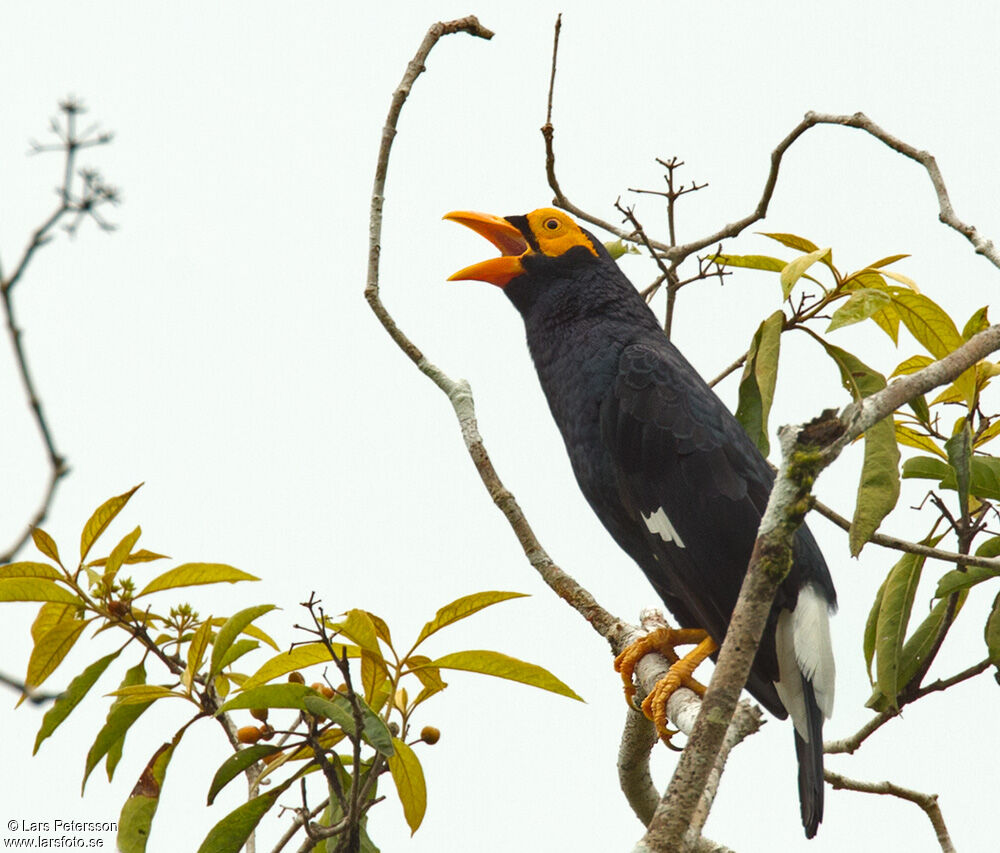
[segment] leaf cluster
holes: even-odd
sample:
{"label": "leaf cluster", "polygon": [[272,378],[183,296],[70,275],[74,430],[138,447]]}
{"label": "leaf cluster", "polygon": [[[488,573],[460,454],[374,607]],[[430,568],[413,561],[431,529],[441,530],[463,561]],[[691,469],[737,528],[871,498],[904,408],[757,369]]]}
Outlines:
{"label": "leaf cluster", "polygon": [[[421,825],[427,805],[426,783],[415,746],[437,743],[440,733],[431,726],[410,739],[414,711],[448,686],[441,673],[458,669],[512,680],[578,699],[570,688],[542,667],[490,650],[455,651],[433,659],[421,653],[425,642],[443,629],[487,607],[523,596],[516,592],[488,591],[465,596],[440,608],[410,645],[395,645],[387,621],[368,610],[351,609],[335,617],[326,616],[314,598],[305,604],[314,618],[313,640],[284,651],[255,622],[277,608],[271,604],[252,605],[229,616],[202,616],[184,601],[163,609],[155,605],[164,592],[197,585],[258,579],[227,564],[186,562],[138,584],[131,574],[166,556],[137,546],[142,530],[137,526],[102,557],[92,558],[93,547],[136,492],[138,486],[98,506],[81,530],[79,562],[68,569],[52,536],[38,527],[31,532],[36,549],[49,561],[20,561],[0,566],[0,601],[42,602],[31,629],[33,644],[24,680],[26,697],[54,673],[87,629],[124,632],[122,646],[88,664],[68,685],[44,716],[35,741],[35,753],[82,701],[113,662],[130,650],[139,657],[109,696],[113,702],[85,758],[82,788],[102,760],[110,781],[121,759],[129,730],[156,701],[175,698],[193,705],[192,717],[151,756],[121,813],[117,846],[126,853],[144,852],[170,762],[188,727],[203,718],[221,721],[236,752],[221,764],[208,786],[207,805],[238,775],[247,775],[255,792],[264,781],[270,786],[218,821],[198,850],[206,852],[239,851],[262,818],[294,783],[320,771],[329,794],[318,821],[306,816],[304,787],[299,821],[310,838],[328,850],[378,850],[367,833],[368,810],[383,799],[377,788],[385,773],[392,782],[412,832]],[[247,671],[243,666],[264,643],[276,653]],[[247,710],[264,725],[237,727],[231,716]],[[302,670],[320,666],[323,680],[307,685]],[[291,716],[284,728],[274,728],[272,713]],[[325,680],[331,668],[339,671],[338,687]],[[166,676],[150,680],[151,663]]]}

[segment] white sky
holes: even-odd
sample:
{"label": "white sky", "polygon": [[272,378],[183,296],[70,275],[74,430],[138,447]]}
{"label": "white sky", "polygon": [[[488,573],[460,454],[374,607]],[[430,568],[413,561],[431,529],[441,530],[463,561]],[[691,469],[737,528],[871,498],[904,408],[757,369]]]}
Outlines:
{"label": "white sky", "polygon": [[[446,399],[411,367],[377,325],[363,300],[371,174],[390,95],[429,24],[473,11],[498,34],[490,44],[458,34],[438,44],[403,113],[389,177],[383,247],[383,297],[401,325],[446,372],[470,379],[493,460],[552,556],[614,612],[633,619],[656,595],[599,526],[580,496],[535,380],[517,315],[493,287],[443,282],[450,272],[484,257],[484,242],[439,218],[456,207],[515,214],[548,204],[541,134],[555,12],[565,12],[554,118],[560,179],[571,199],[608,219],[626,187],[659,185],[656,156],[685,159],[683,177],[711,183],[679,209],[680,239],[691,239],[743,215],[756,205],[771,150],[806,111],[865,112],[893,133],[936,154],[960,217],[1000,239],[996,35],[1000,14],[995,4],[869,3],[635,3],[618,12],[606,4],[489,3],[472,8],[448,3],[5,4],[0,41],[0,256],[8,269],[51,205],[60,165],[55,157],[25,158],[28,137],[41,138],[58,98],[74,91],[117,139],[86,158],[124,191],[113,236],[89,228],[40,251],[15,295],[31,363],[59,447],[72,464],[45,526],[70,554],[86,517],[103,499],[146,481],[104,545],[141,523],[144,545],[177,559],[225,561],[262,577],[262,583],[192,589],[189,600],[205,615],[272,600],[285,608],[260,623],[288,643],[311,589],[334,611],[361,605],[385,617],[397,637],[413,636],[438,606],[474,590],[509,589],[532,593],[442,633],[428,652],[491,647],[547,666],[588,700],[583,705],[524,687],[461,674],[416,719],[443,730],[439,745],[421,751],[429,788],[428,817],[412,841],[393,796],[373,812],[372,835],[385,851],[629,850],[642,831],[616,787],[615,756],[625,709],[605,644],[536,579],[469,463]],[[769,217],[759,230],[794,231],[833,249],[843,269],[900,251],[914,255],[898,267],[962,321],[993,296],[998,274],[941,224],[925,173],[853,130],[813,129],[788,155]],[[827,765],[847,775],[936,791],[958,849],[987,850],[993,844],[998,693],[990,676],[912,706],[853,757],[832,756]],[[33,760],[29,754],[42,713],[28,706],[3,712],[6,772],[0,776],[0,820],[114,819],[150,754],[184,719],[180,703],[155,705],[135,727],[112,785],[98,768],[79,799],[84,757],[122,668],[112,670]],[[706,833],[741,852],[806,849],[799,825],[791,726],[773,721],[734,754]],[[674,339],[699,368],[711,377],[743,351],[758,321],[779,306],[776,282],[762,274],[746,273],[682,292]],[[854,562],[840,533],[814,519],[842,599],[834,626],[840,682],[830,737],[846,736],[868,718],[860,633],[875,591],[894,557],[871,547]],[[194,850],[210,826],[238,803],[239,783],[210,810],[202,806],[210,777],[229,750],[218,729],[207,723],[188,735],[171,764],[149,851]],[[898,801],[828,790],[826,819],[809,851],[934,850],[932,830],[915,806]],[[41,496],[48,473],[11,357],[0,358],[5,439],[0,445],[0,542],[15,538]],[[846,400],[835,375],[802,340],[787,340],[772,425],[800,420]],[[971,597],[931,676],[948,675],[983,657],[982,621],[994,589]],[[34,607],[4,608],[2,670],[22,672]],[[849,515],[856,478],[856,452],[821,478],[820,497]],[[47,686],[60,688],[110,641],[105,635],[76,648]],[[918,349],[909,338],[896,352],[876,336],[867,360],[885,372]],[[729,251],[789,255],[765,238],[746,233]],[[665,232],[661,208],[644,200],[639,211],[651,233]],[[889,523],[892,532],[919,537],[927,523],[915,517]],[[655,275],[648,261],[628,258],[625,268],[638,284]],[[930,566],[914,612],[922,613],[942,567]],[[874,334],[863,328],[838,332],[833,341],[849,348]],[[262,825],[263,851],[285,823],[269,816]],[[659,749],[655,772],[665,784],[674,758]],[[909,483],[902,503],[918,503],[923,490]],[[732,404],[736,382],[719,389]]]}

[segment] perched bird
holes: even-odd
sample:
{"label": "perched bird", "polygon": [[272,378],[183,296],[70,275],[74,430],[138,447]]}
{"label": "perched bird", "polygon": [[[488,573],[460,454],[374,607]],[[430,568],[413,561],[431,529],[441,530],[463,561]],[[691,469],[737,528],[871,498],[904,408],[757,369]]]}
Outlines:
{"label": "perched bird", "polygon": [[[544,208],[525,215],[502,217],[458,210],[444,217],[468,227],[492,242],[502,255],[466,268],[449,277],[485,281],[500,286],[524,319],[528,346],[551,412],[564,440],[579,487],[603,525],[640,568],[684,630],[674,638],[680,644],[701,640],[689,655],[672,666],[672,690],[681,683],[699,686],[689,678],[694,666],[721,646],[734,608],[775,475],[732,414],[666,336],[651,310],[599,241],[560,210]],[[835,675],[827,615],[837,605],[834,587],[822,554],[805,525],[796,534],[793,566],[779,590],[746,686],[750,693],[777,718],[793,717],[802,821],[807,837],[813,837],[823,816],[822,725],[832,712]],[[664,729],[666,697],[659,697],[660,730]],[[625,660],[629,683],[636,659]]]}

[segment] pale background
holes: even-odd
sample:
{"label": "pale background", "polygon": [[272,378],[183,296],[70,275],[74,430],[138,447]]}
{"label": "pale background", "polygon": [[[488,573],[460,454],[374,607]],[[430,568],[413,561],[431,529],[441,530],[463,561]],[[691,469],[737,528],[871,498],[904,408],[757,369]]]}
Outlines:
{"label": "pale background", "polygon": [[[993,3],[702,3],[533,3],[5,3],[0,38],[0,251],[7,269],[55,201],[59,159],[22,156],[67,92],[79,94],[116,142],[85,157],[124,191],[116,235],[84,230],[40,252],[16,292],[26,346],[58,445],[72,464],[45,526],[71,555],[86,517],[103,500],[145,480],[104,547],[141,522],[144,546],[181,560],[225,561],[262,577],[262,583],[195,588],[187,595],[203,615],[273,600],[285,609],[260,622],[288,644],[304,615],[296,606],[315,589],[332,612],[360,605],[384,616],[398,638],[412,637],[441,604],[479,589],[514,589],[533,597],[500,605],[440,635],[429,652],[491,647],[547,666],[588,700],[586,705],[505,682],[460,674],[416,719],[442,729],[440,744],[421,751],[430,795],[426,821],[411,841],[394,797],[373,811],[372,835],[385,851],[629,850],[642,831],[618,790],[614,762],[624,709],[605,643],[538,581],[469,464],[447,400],[403,359],[362,300],[371,176],[388,100],[429,24],[474,12],[498,35],[489,43],[456,34],[438,44],[403,113],[389,177],[383,247],[383,298],[402,326],[447,372],[473,382],[482,430],[497,466],[550,553],[609,609],[631,619],[656,597],[581,500],[525,351],[519,318],[494,287],[444,283],[449,272],[490,254],[483,240],[439,219],[455,207],[518,214],[549,203],[541,136],[555,12],[565,12],[554,122],[561,183],[572,200],[608,219],[627,186],[658,187],[656,156],[686,160],[682,177],[711,183],[679,208],[679,239],[693,239],[749,212],[757,202],[771,150],[806,111],[865,112],[891,132],[937,155],[960,217],[998,238],[997,5]],[[926,173],[854,130],[813,129],[789,153],[764,231],[794,231],[833,249],[843,270],[901,251],[914,256],[898,266],[961,322],[994,294],[999,274],[942,224]],[[827,765],[848,775],[936,792],[959,850],[994,850],[998,693],[989,675],[911,707],[853,757],[831,756]],[[131,732],[113,785],[98,767],[80,799],[83,760],[123,667],[114,668],[34,759],[29,754],[42,713],[5,697],[0,827],[10,820],[115,819],[145,762],[188,712],[178,704],[153,706]],[[735,753],[705,833],[741,852],[802,849],[790,726],[773,721]],[[714,375],[743,351],[758,321],[779,306],[775,278],[751,271],[681,292],[674,339],[704,374]],[[871,546],[854,562],[839,531],[815,518],[843,603],[834,625],[840,681],[829,737],[847,736],[868,718],[860,633],[874,593],[894,557]],[[171,764],[149,850],[194,850],[208,829],[239,801],[242,784],[205,810],[208,780],[229,749],[217,727],[204,723],[186,737]],[[860,794],[828,791],[826,819],[809,851],[936,850],[930,826],[913,804]],[[48,472],[6,343],[1,361],[0,541],[12,541],[39,501]],[[834,372],[804,341],[787,339],[772,424],[801,420],[847,400]],[[974,593],[931,675],[948,675],[983,657],[982,618],[994,590]],[[4,607],[2,670],[22,673],[33,607]],[[858,455],[852,452],[821,479],[820,497],[850,514]],[[918,349],[909,337],[896,351],[866,328],[836,333],[845,347],[875,336],[868,361],[885,372]],[[47,685],[57,690],[109,644],[106,634],[77,648]],[[749,232],[728,250],[791,256],[783,248]],[[661,207],[644,201],[639,212],[654,235],[666,231]],[[648,260],[627,258],[624,268],[641,285],[656,274]],[[930,566],[914,612],[923,614],[941,566]],[[258,850],[268,850],[285,822],[268,816]],[[920,537],[924,523],[893,519],[888,532]],[[664,784],[675,759],[658,749],[654,770]],[[903,504],[918,503],[924,489],[908,483]],[[735,377],[718,389],[733,404]]]}

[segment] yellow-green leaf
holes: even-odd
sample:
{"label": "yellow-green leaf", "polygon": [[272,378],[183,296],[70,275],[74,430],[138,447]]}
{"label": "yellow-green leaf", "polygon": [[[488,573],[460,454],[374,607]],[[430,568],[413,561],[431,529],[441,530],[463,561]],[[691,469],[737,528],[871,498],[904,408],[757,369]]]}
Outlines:
{"label": "yellow-green leaf", "polygon": [[52,602],[47,602],[40,608],[32,625],[31,632],[33,642],[37,643],[40,638],[58,622],[74,620],[78,609],[76,604]]}
{"label": "yellow-green leaf", "polygon": [[392,779],[399,795],[406,821],[411,830],[411,836],[419,828],[426,810],[426,785],[421,765],[414,751],[402,741],[392,737],[393,753],[387,760]]}
{"label": "yellow-green leaf", "polygon": [[[170,558],[168,556],[144,549],[140,549],[126,556],[124,563],[128,565]],[[91,561],[86,565],[90,567],[103,567],[107,562],[107,558],[102,558]]]}
{"label": "yellow-green leaf", "polygon": [[974,446],[977,448],[987,443],[1000,434],[1000,418],[991,424],[977,436],[974,441]]}
{"label": "yellow-green leaf", "polygon": [[926,295],[895,289],[892,293],[892,298],[903,322],[914,337],[937,359],[941,359],[962,345],[963,340],[954,323],[945,311]]}
{"label": "yellow-green leaf", "polygon": [[37,549],[46,556],[55,561],[57,564],[62,565],[56,544],[50,535],[41,528],[35,527],[31,531],[33,541]]}
{"label": "yellow-green leaf", "polygon": [[183,686],[190,692],[196,676],[197,676],[206,652],[212,639],[212,623],[210,619],[202,623],[195,632],[189,644],[187,658],[187,666],[181,678]]}
{"label": "yellow-green leaf", "polygon": [[878,269],[892,264],[902,259],[904,259],[911,256],[908,254],[895,254],[879,260],[869,265],[869,268]]}
{"label": "yellow-green leaf", "polygon": [[919,355],[915,355],[898,364],[890,376],[890,378],[902,375],[906,375],[914,373],[928,366],[935,360],[927,356]]}
{"label": "yellow-green leaf", "polygon": [[113,549],[103,564],[105,569],[103,577],[105,584],[110,587],[117,573],[131,552],[141,533],[141,527],[137,526],[133,531],[125,536]]}
{"label": "yellow-green leaf", "polygon": [[863,637],[863,652],[866,665],[866,669],[871,685],[875,684],[872,671],[872,665],[874,660],[876,648],[878,615],[880,611],[885,588],[884,580],[877,593],[867,619]]}
{"label": "yellow-green leaf", "polygon": [[370,611],[366,611],[368,617],[372,620],[377,636],[391,648],[392,648],[391,634],[387,623],[380,617]]}
{"label": "yellow-green leaf", "polygon": [[83,602],[68,589],[47,578],[33,577],[15,577],[0,580],[0,602],[9,601],[47,601],[82,606]]}
{"label": "yellow-green leaf", "polygon": [[226,564],[206,563],[186,563],[164,573],[148,583],[136,597],[167,589],[224,582],[233,583],[246,580],[255,581],[260,579]]}
{"label": "yellow-green leaf", "polygon": [[856,557],[878,528],[883,520],[895,508],[900,492],[900,479],[899,470],[900,452],[896,442],[891,418],[884,418],[864,432],[864,458],[857,493],[856,506],[849,533],[849,543],[851,554]]}
{"label": "yellow-green leaf", "polygon": [[263,684],[244,690],[222,705],[217,713],[229,712],[233,710],[259,708],[286,708],[302,710],[306,709],[304,702],[306,697],[318,695],[312,688],[304,684],[286,682],[277,684]]}
{"label": "yellow-green leaf", "polygon": [[895,432],[895,436],[898,443],[911,447],[928,451],[940,456],[942,459],[946,459],[946,454],[936,443],[932,438],[905,425],[897,421],[894,426]]}
{"label": "yellow-green leaf", "polygon": [[59,665],[76,642],[84,629],[92,620],[64,620],[55,624],[36,641],[29,659],[25,681],[28,687],[39,687]]}
{"label": "yellow-green leaf", "polygon": [[718,253],[707,258],[707,260],[729,267],[747,268],[780,273],[786,265],[787,261],[764,255],[737,255]]}
{"label": "yellow-green leaf", "polygon": [[382,653],[378,641],[374,624],[365,610],[353,609],[346,612],[341,619],[329,619],[328,622],[330,627],[353,641],[362,649],[373,654],[381,661]]}
{"label": "yellow-green leaf", "polygon": [[117,697],[117,705],[130,705],[147,704],[159,699],[172,697],[177,698],[184,698],[182,694],[175,692],[166,686],[156,685],[139,684],[120,688],[106,695]]}
{"label": "yellow-green leaf", "polygon": [[80,556],[81,562],[85,559],[94,543],[142,484],[139,484],[127,492],[111,498],[103,503],[92,515],[84,527],[81,536]]}
{"label": "yellow-green leaf", "polygon": [[780,349],[780,338],[785,319],[783,312],[779,309],[763,321],[756,331],[749,348],[739,388],[739,399],[736,414],[736,418],[763,455],[767,457],[769,450],[768,420],[775,389]]}
{"label": "yellow-green leaf", "polygon": [[572,689],[544,668],[506,655],[495,651],[485,650],[468,650],[449,654],[431,661],[429,666],[439,669],[449,669],[474,672],[519,682],[578,700],[583,701]]}
{"label": "yellow-green leaf", "polygon": [[[900,654],[898,682],[901,687],[909,683],[922,666],[927,656],[935,646],[940,631],[948,615],[949,603],[947,599],[942,599],[936,603],[928,615],[905,642]],[[953,618],[958,614],[967,597],[967,592],[962,592],[957,596]]]}
{"label": "yellow-green leaf", "polygon": [[[321,643],[311,643],[296,647],[288,652],[283,652],[276,655],[263,664],[253,675],[244,682],[242,689],[247,690],[270,681],[289,672],[332,660],[329,650]],[[357,646],[347,646],[348,657],[356,657],[361,653]]]}
{"label": "yellow-green leaf", "polygon": [[258,744],[247,747],[228,757],[218,769],[210,785],[207,800],[207,806],[211,806],[219,791],[251,765],[276,753],[281,751],[280,747],[264,744]]}
{"label": "yellow-green leaf", "polygon": [[828,262],[831,254],[831,248],[826,248],[815,250],[792,260],[783,268],[780,277],[783,299],[788,299],[796,283],[811,266],[818,260],[824,260]]}
{"label": "yellow-green leaf", "polygon": [[22,561],[0,565],[0,579],[17,578],[39,578],[56,579],[62,577],[62,573],[54,567],[46,563],[26,561]]}
{"label": "yellow-green leaf", "polygon": [[767,237],[781,243],[786,246],[802,252],[812,252],[818,249],[816,245],[807,239],[793,234],[785,233],[778,233],[758,232],[763,236]]}
{"label": "yellow-green leaf", "polygon": [[882,269],[881,273],[908,288],[915,293],[919,293],[919,288],[913,280],[897,272]]}
{"label": "yellow-green leaf", "polygon": [[966,323],[962,331],[962,336],[963,340],[967,341],[977,334],[987,329],[990,324],[988,317],[988,306],[984,306],[974,312]]}
{"label": "yellow-green leaf", "polygon": [[844,304],[835,311],[826,330],[828,332],[842,327],[860,322],[871,317],[876,313],[891,305],[891,297],[885,292],[869,288],[862,288],[853,292]]}
{"label": "yellow-green leaf", "polygon": [[227,652],[240,634],[244,632],[253,621],[268,612],[275,609],[275,605],[265,604],[244,609],[234,614],[225,621],[219,629],[214,642],[210,670],[210,676],[218,673],[222,668],[222,662]]}
{"label": "yellow-green leaf", "polygon": [[464,596],[440,608],[432,619],[424,625],[414,645],[414,649],[424,640],[440,629],[494,604],[526,595],[522,593],[503,591],[484,591]]}

